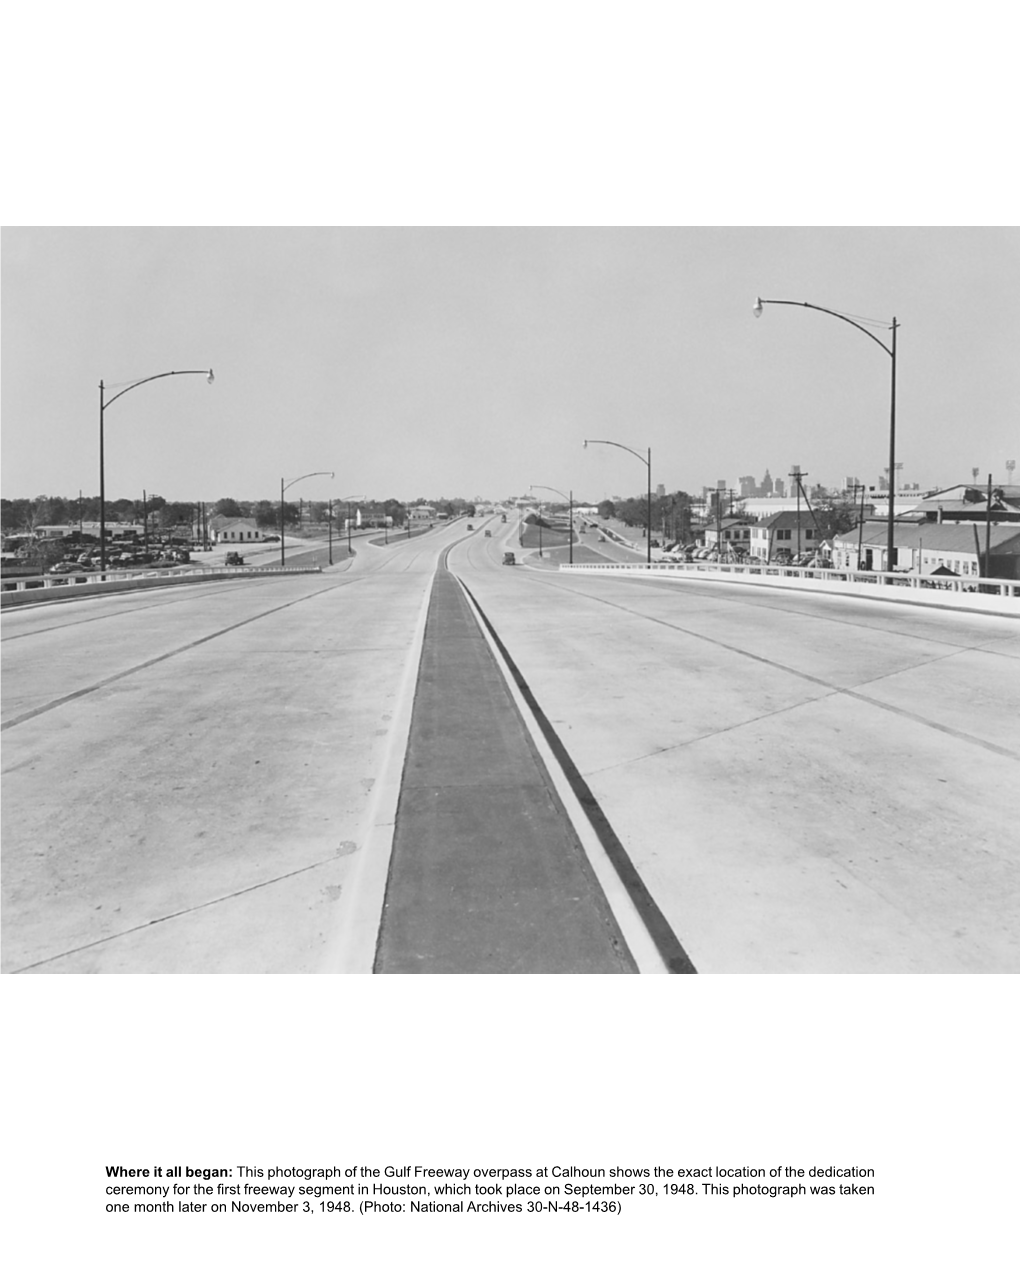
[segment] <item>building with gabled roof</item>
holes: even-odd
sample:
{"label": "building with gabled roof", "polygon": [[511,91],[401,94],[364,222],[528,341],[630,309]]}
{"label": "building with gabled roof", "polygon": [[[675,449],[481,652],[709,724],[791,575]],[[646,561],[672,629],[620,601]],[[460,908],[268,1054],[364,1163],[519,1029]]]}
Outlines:
{"label": "building with gabled roof", "polygon": [[795,511],[781,511],[750,525],[750,552],[753,557],[766,562],[775,559],[807,552],[815,552],[822,544],[821,533],[815,526],[810,512],[806,507],[799,516]]}
{"label": "building with gabled roof", "polygon": [[263,533],[253,518],[242,518],[222,516],[211,516],[208,527],[213,543],[228,542],[243,542],[262,541]]}

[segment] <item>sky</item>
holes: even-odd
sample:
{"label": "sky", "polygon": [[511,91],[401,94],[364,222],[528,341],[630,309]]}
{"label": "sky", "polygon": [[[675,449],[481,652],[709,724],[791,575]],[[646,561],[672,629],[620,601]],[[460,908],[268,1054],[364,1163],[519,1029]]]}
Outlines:
{"label": "sky", "polygon": [[1020,231],[964,228],[13,228],[3,232],[3,496],[12,497],[98,492],[98,389],[171,370],[213,368],[214,386],[197,376],[147,383],[108,407],[105,420],[106,486],[109,499],[155,492],[172,500],[278,498],[280,482],[320,470],[336,474],[303,481],[294,497],[503,498],[543,483],[589,499],[642,492],[646,473],[636,458],[609,446],[583,447],[583,439],[606,439],[652,455],[653,484],[690,491],[743,476],[784,475],[798,462],[813,483],[837,484],[849,475],[875,483],[888,461],[891,358],[855,328],[822,313],[778,305],[753,318],[755,297],[797,300],[889,323],[898,319],[897,448],[903,482],[943,486],[970,479],[972,467],[1001,481],[1020,444]]}

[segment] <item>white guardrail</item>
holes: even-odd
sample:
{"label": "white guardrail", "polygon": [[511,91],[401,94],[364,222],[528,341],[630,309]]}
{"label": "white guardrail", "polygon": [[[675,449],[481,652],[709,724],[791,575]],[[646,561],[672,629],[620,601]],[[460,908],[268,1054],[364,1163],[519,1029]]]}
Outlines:
{"label": "white guardrail", "polygon": [[615,564],[562,564],[559,570],[567,572],[622,573],[673,578],[725,581],[807,591],[824,592],[859,597],[1020,616],[1020,581],[979,578],[934,577],[902,573],[865,572],[823,568],[799,568],[770,564],[636,562]]}
{"label": "white guardrail", "polygon": [[103,573],[67,573],[3,578],[0,582],[0,604],[6,606],[18,603],[76,596],[85,597],[98,592],[110,592],[198,582],[222,578],[321,573],[321,567],[237,566],[209,566],[186,569],[166,570],[145,569],[137,570],[120,569]]}

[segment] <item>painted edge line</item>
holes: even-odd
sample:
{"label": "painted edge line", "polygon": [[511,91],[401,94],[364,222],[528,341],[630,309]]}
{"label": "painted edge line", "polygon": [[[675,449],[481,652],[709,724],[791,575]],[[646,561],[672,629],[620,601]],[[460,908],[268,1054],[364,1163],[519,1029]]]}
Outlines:
{"label": "painted edge line", "polygon": [[666,918],[644,883],[625,848],[535,697],[519,669],[466,582],[457,576],[484,630],[491,640],[514,685],[524,701],[576,800],[582,809],[665,967],[669,974],[696,974],[697,970]]}
{"label": "painted edge line", "polygon": [[435,574],[425,588],[409,653],[400,680],[397,705],[376,781],[358,832],[359,848],[355,865],[343,887],[333,921],[333,930],[321,955],[316,971],[321,974],[372,975],[377,954],[384,905],[388,885],[396,819],[424,641],[425,629]]}

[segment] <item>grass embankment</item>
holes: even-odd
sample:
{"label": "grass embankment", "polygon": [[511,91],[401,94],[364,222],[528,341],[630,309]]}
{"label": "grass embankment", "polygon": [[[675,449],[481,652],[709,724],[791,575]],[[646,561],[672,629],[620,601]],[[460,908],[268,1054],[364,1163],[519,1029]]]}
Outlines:
{"label": "grass embankment", "polygon": [[[524,530],[522,548],[528,549],[533,548],[551,549],[561,545],[565,546],[569,543],[570,535],[566,530],[559,530],[547,527],[541,527],[541,537],[538,525],[531,523],[525,523]],[[574,538],[575,544],[579,541],[576,532]]]}

